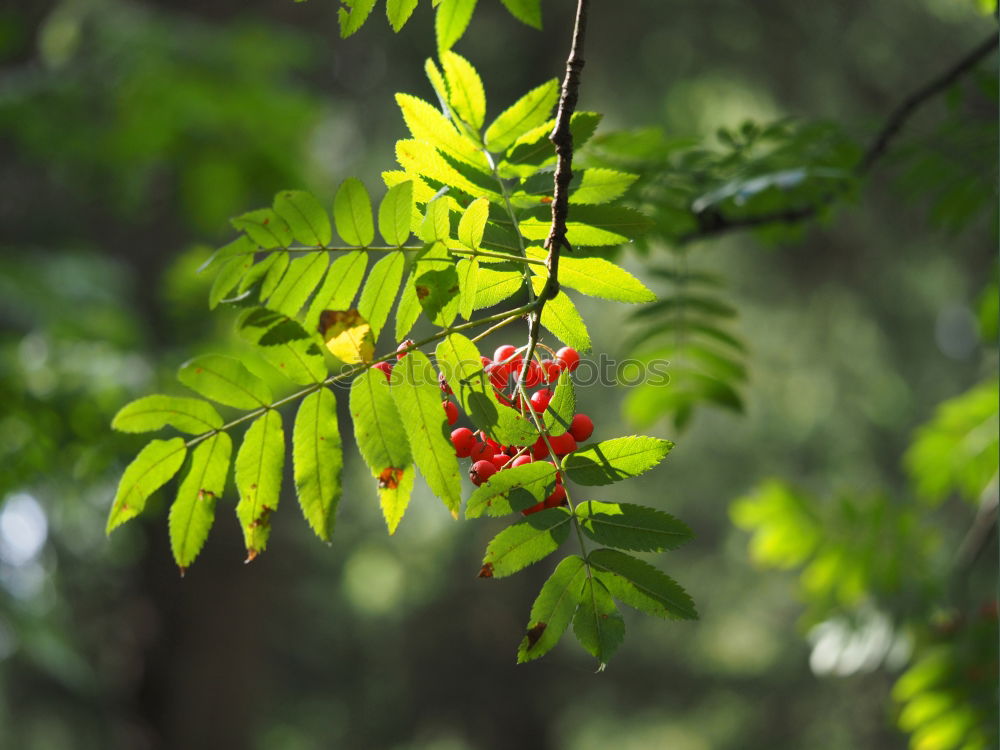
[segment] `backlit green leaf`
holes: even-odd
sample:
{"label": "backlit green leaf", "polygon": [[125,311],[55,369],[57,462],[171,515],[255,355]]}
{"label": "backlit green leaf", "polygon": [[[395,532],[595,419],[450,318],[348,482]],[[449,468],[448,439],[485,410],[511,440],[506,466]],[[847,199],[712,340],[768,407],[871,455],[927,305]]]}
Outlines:
{"label": "backlit green leaf", "polygon": [[209,293],[209,308],[214,309],[231,293],[246,273],[254,266],[254,255],[242,255],[230,259],[224,262],[214,280]]}
{"label": "backlit green leaf", "polygon": [[[450,96],[450,103],[455,114],[462,120],[477,131],[483,126],[486,107],[485,93],[481,79],[475,69],[468,60],[448,50],[448,45],[438,45],[442,48],[439,55]],[[460,3],[474,6],[474,0],[445,0],[445,2]]]}
{"label": "backlit green leaf", "polygon": [[333,532],[337,506],[341,493],[341,472],[343,465],[342,445],[337,420],[336,398],[328,388],[322,388],[303,399],[298,410],[293,429],[293,454],[294,478],[299,503],[306,521],[321,540],[329,541]]}
{"label": "backlit green leaf", "polygon": [[569,372],[564,370],[559,375],[552,398],[543,416],[544,421],[550,436],[555,437],[567,432],[574,416],[576,407],[574,386]]}
{"label": "backlit green leaf", "polygon": [[365,186],[356,178],[347,178],[340,186],[335,196],[334,205],[334,217],[338,233],[346,244],[354,246],[368,246],[374,241],[374,229],[371,200]]}
{"label": "backlit green leaf", "polygon": [[272,400],[270,389],[263,381],[248,371],[244,365],[236,359],[221,355],[209,354],[197,357],[183,364],[179,370],[178,375],[180,382],[200,394],[216,402],[241,409],[251,409],[270,404]]}
{"label": "backlit green leaf", "polygon": [[459,260],[456,267],[459,279],[459,284],[461,292],[459,304],[459,314],[467,320],[471,320],[475,307],[476,297],[478,289],[478,281],[480,269],[478,260],[464,258]]}
{"label": "backlit green leaf", "polygon": [[604,168],[591,168],[583,170],[581,183],[569,196],[569,204],[602,204],[611,202],[620,197],[638,179],[637,175]]}
{"label": "backlit green leaf", "polygon": [[[570,211],[567,223],[567,239],[572,246],[607,246],[628,243],[645,233],[652,225],[649,219],[637,211],[623,206],[576,206]],[[545,216],[545,211],[541,210],[538,216],[531,216],[519,222],[520,231],[525,238],[531,241],[542,241],[548,236],[551,220]]]}
{"label": "backlit green leaf", "polygon": [[[572,301],[565,293],[560,291],[554,298],[548,300],[542,309],[541,322],[543,326],[567,345],[576,349],[581,352],[589,351],[591,347],[590,337],[583,320]],[[545,285],[544,277],[536,276],[531,279],[536,295]]]}
{"label": "backlit green leaf", "polygon": [[152,440],[146,445],[124,471],[107,522],[106,531],[109,535],[116,527],[137,516],[143,511],[148,497],[173,477],[182,466],[186,453],[186,446],[183,438],[178,437],[168,440]]}
{"label": "backlit green leaf", "polygon": [[405,181],[390,188],[380,204],[378,216],[379,231],[386,243],[393,246],[402,246],[410,236],[411,223],[413,210],[413,181]]}
{"label": "backlit green leaf", "polygon": [[507,469],[495,474],[473,492],[466,504],[465,515],[467,519],[479,518],[485,514],[494,517],[506,515],[528,508],[544,499],[550,492],[555,483],[555,467],[548,461],[538,461]]}
{"label": "backlit green leaf", "polygon": [[358,304],[358,311],[370,325],[373,338],[377,339],[388,317],[400,286],[405,260],[402,253],[394,251],[377,262],[373,267],[363,288]]}
{"label": "backlit green leaf", "polygon": [[286,222],[270,208],[266,208],[248,212],[229,221],[235,229],[245,232],[260,248],[269,249],[289,246],[293,239],[292,231]]}
{"label": "backlit green leaf", "polygon": [[420,228],[420,237],[424,242],[431,243],[438,241],[444,242],[448,240],[451,233],[450,214],[448,201],[443,198],[439,198],[427,204],[424,219]]}
{"label": "backlit green leaf", "polygon": [[173,556],[182,573],[195,559],[204,545],[214,520],[216,502],[223,494],[230,464],[232,442],[228,433],[220,432],[199,443],[192,453],[188,469],[169,512],[169,534]]}
{"label": "backlit green leaf", "polygon": [[295,239],[305,245],[325,247],[331,242],[332,232],[329,218],[326,211],[317,199],[310,192],[286,190],[276,194],[273,206],[274,210],[288,225]]}
{"label": "backlit green leaf", "polygon": [[420,253],[414,267],[414,287],[419,303],[425,314],[434,324],[443,327],[451,325],[458,313],[460,298],[459,278],[455,264],[443,243],[437,242]]}
{"label": "backlit green leaf", "polygon": [[406,338],[418,319],[422,310],[417,294],[413,274],[411,273],[403,285],[395,317],[395,340],[400,341]]}
{"label": "backlit green leaf", "polygon": [[479,249],[483,239],[483,233],[489,213],[489,202],[484,198],[478,198],[470,204],[461,217],[458,228],[458,239],[462,244],[471,249]]}
{"label": "backlit green leaf", "polygon": [[386,13],[390,24],[394,31],[398,33],[402,28],[410,17],[418,4],[418,0],[387,0],[386,5]]}
{"label": "backlit green leaf", "polygon": [[274,410],[268,410],[251,424],[244,437],[235,459],[235,482],[240,498],[236,508],[236,513],[241,525],[248,554],[247,561],[252,560],[266,548],[270,533],[270,515],[277,509],[280,498],[285,452],[284,434],[280,414]]}
{"label": "backlit green leaf", "polygon": [[292,261],[277,287],[267,300],[268,308],[282,313],[289,317],[296,317],[309,297],[315,290],[328,268],[327,253],[310,253]]}
{"label": "backlit green leaf", "polygon": [[435,31],[439,53],[448,50],[461,38],[469,24],[476,5],[476,0],[440,0],[437,9],[435,20]]}
{"label": "backlit green leaf", "polygon": [[200,399],[162,395],[150,395],[131,402],[120,409],[111,422],[112,428],[124,432],[136,433],[154,431],[169,425],[182,432],[197,435],[222,426],[223,422],[216,409],[209,403]]}
{"label": "backlit green leaf", "polygon": [[580,602],[586,571],[584,560],[576,555],[571,555],[560,562],[539,593],[532,606],[526,634],[518,649],[518,662],[523,663],[540,657],[552,649],[560,639],[571,621]]}
{"label": "backlit green leaf", "polygon": [[[560,258],[559,277],[560,284],[591,296],[627,303],[643,303],[656,301],[656,295],[640,281],[622,268],[602,258],[588,258],[572,256],[564,253]],[[542,248],[530,247],[526,251],[529,257],[544,259],[548,255]]]}
{"label": "backlit green leaf", "polygon": [[367,265],[367,251],[353,251],[340,256],[330,265],[323,283],[310,306],[305,319],[305,329],[311,333],[316,330],[323,310],[341,311],[349,309],[362,282]]}
{"label": "backlit green leaf", "polygon": [[533,563],[537,562],[555,551],[569,535],[571,515],[564,508],[552,508],[536,512],[502,531],[488,544],[479,576],[486,578],[501,578],[512,574]]}
{"label": "backlit green leaf", "polygon": [[642,474],[657,465],[669,452],[674,444],[669,441],[656,438],[640,436],[629,436],[586,445],[564,458],[563,465],[569,479],[579,484],[590,486],[605,485]]}
{"label": "backlit green leaf", "polygon": [[649,564],[619,551],[608,549],[599,549],[591,552],[588,556],[589,561],[598,571],[597,575],[615,598],[633,608],[664,619],[697,619],[698,615],[690,597],[675,581]]}
{"label": "backlit green leaf", "polygon": [[536,29],[541,29],[541,13],[540,0],[500,0],[513,16],[524,23]]}
{"label": "backlit green leaf", "polygon": [[520,136],[545,123],[549,118],[559,95],[559,85],[557,80],[553,79],[527,93],[514,104],[499,115],[485,132],[485,144],[491,152],[505,152]]}
{"label": "backlit green leaf", "polygon": [[459,131],[454,122],[446,117],[440,110],[429,103],[412,95],[397,93],[395,97],[407,127],[415,140],[427,142],[442,151],[473,166],[487,174],[491,173],[490,167],[476,142]]}
{"label": "backlit green leaf", "polygon": [[339,8],[338,17],[341,37],[346,38],[357,32],[367,19],[375,5],[376,0],[340,0],[346,7]]}
{"label": "backlit green leaf", "polygon": [[591,577],[584,577],[580,594],[580,602],[573,619],[574,633],[581,644],[599,663],[603,667],[624,640],[624,622],[610,593],[602,582]]}
{"label": "backlit green leaf", "polygon": [[665,549],[674,549],[692,538],[691,530],[683,523],[669,514],[647,507],[625,503],[619,504],[588,500],[578,503],[575,513],[580,520],[580,525],[586,535],[604,545],[620,549],[642,551],[661,551]]}
{"label": "backlit green leaf", "polygon": [[481,267],[478,274],[474,305],[475,310],[491,307],[512,296],[522,289],[524,282],[522,273],[516,270],[506,271],[498,271],[491,268]]}

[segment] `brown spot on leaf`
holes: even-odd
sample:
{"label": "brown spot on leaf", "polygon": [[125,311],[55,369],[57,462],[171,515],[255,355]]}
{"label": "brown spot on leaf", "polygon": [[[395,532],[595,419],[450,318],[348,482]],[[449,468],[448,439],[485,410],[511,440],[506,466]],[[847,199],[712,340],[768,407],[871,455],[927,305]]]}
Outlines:
{"label": "brown spot on leaf", "polygon": [[386,489],[393,490],[397,488],[403,474],[403,469],[392,467],[388,467],[380,473],[378,480],[378,488],[382,490]]}
{"label": "brown spot on leaf", "polygon": [[416,285],[416,292],[419,300],[421,300],[425,298],[429,295],[431,290],[427,286],[421,285]]}
{"label": "brown spot on leaf", "polygon": [[540,622],[527,630],[526,636],[528,643],[528,647],[529,649],[534,647],[543,634],[547,626],[548,623]]}
{"label": "brown spot on leaf", "polygon": [[269,218],[265,218],[262,223],[264,225],[270,224],[269,223]]}
{"label": "brown spot on leaf", "polygon": [[203,372],[204,370],[203,368],[199,367],[197,367],[195,371],[197,375]]}
{"label": "brown spot on leaf", "polygon": [[549,204],[553,202],[553,198],[549,196],[542,196],[539,200],[543,203]]}
{"label": "brown spot on leaf", "polygon": [[486,562],[482,567],[477,577],[484,578],[493,578],[493,569],[494,567],[492,563]]}

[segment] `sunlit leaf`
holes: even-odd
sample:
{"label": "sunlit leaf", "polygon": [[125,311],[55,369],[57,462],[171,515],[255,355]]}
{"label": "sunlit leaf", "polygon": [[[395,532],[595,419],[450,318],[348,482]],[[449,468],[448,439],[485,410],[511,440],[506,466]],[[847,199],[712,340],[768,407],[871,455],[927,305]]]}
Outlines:
{"label": "sunlit leaf", "polygon": [[216,402],[241,409],[252,409],[271,404],[272,397],[269,387],[236,359],[221,355],[210,354],[197,357],[183,364],[179,370],[178,375],[180,382],[200,394]]}
{"label": "sunlit leaf", "polygon": [[317,330],[322,310],[345,310],[350,308],[363,279],[367,264],[367,253],[363,251],[353,251],[340,256],[330,265],[325,278],[310,306],[305,319],[304,327],[311,332]]}
{"label": "sunlit leaf", "polygon": [[410,17],[418,4],[418,0],[386,0],[386,13],[390,24],[394,31],[398,33],[402,28]]}
{"label": "sunlit leaf", "polygon": [[367,19],[375,5],[376,0],[340,0],[345,7],[338,8],[338,17],[341,37],[346,38],[357,32]]}
{"label": "sunlit leaf", "polygon": [[232,442],[230,436],[224,431],[213,435],[197,445],[192,453],[188,469],[169,512],[169,532],[172,551],[176,562],[182,572],[194,561],[204,545],[214,520],[216,502],[223,494],[230,465]]}
{"label": "sunlit leaf", "polygon": [[292,232],[288,224],[271,209],[267,208],[248,212],[232,219],[230,223],[236,229],[245,232],[260,248],[267,249],[286,247],[291,244],[293,237]]}
{"label": "sunlit leaf", "polygon": [[360,314],[370,325],[373,338],[377,340],[391,310],[401,283],[405,261],[402,252],[395,251],[389,253],[372,267],[359,299],[357,309]]}
{"label": "sunlit leaf", "polygon": [[642,474],[657,465],[669,452],[674,444],[669,441],[656,438],[640,436],[628,436],[586,445],[564,458],[563,465],[569,479],[579,484],[590,486],[605,485]]}
{"label": "sunlit leaf", "polygon": [[124,471],[107,521],[106,533],[110,534],[116,527],[137,516],[144,510],[148,497],[167,482],[180,470],[186,455],[186,445],[183,438],[178,437],[168,440],[152,440],[146,445]]}
{"label": "sunlit leaf", "polygon": [[602,582],[592,577],[584,577],[579,598],[579,605],[573,619],[574,633],[581,644],[603,667],[624,640],[624,622],[609,591]]}
{"label": "sunlit leaf", "polygon": [[527,566],[539,561],[553,552],[563,543],[569,534],[571,516],[564,508],[552,508],[537,512],[502,531],[488,543],[479,577],[488,578],[501,578],[517,572]]}
{"label": "sunlit leaf", "polygon": [[560,562],[539,593],[532,606],[526,634],[518,649],[518,662],[523,663],[540,657],[552,649],[560,639],[571,621],[580,602],[586,571],[584,560],[576,555],[571,555]]}
{"label": "sunlit leaf", "polygon": [[483,239],[483,234],[489,213],[489,202],[484,198],[478,198],[470,204],[461,217],[458,228],[458,240],[467,247],[474,250],[479,249]]}
{"label": "sunlit leaf", "polygon": [[498,517],[526,509],[543,500],[550,492],[555,483],[556,468],[548,461],[538,461],[506,469],[493,475],[482,485],[476,489],[467,501],[465,515],[468,520],[486,515]]}
{"label": "sunlit leaf", "polygon": [[268,299],[267,304],[268,308],[282,313],[289,317],[296,317],[309,297],[315,290],[328,268],[328,259],[326,253],[311,253],[291,261],[281,281]]}
{"label": "sunlit leaf", "polygon": [[293,452],[294,478],[299,503],[306,521],[321,540],[329,541],[333,532],[337,506],[341,493],[341,472],[343,465],[342,445],[337,419],[337,404],[333,394],[328,388],[322,388],[303,399],[296,414],[293,432]]}
{"label": "sunlit leaf", "polygon": [[[474,67],[464,58],[448,50],[448,45],[438,45],[442,48],[439,55],[450,96],[450,103],[456,115],[469,125],[478,130],[483,126],[486,107],[486,99],[482,82]],[[447,2],[474,5],[474,0],[443,0]]]}
{"label": "sunlit leaf", "polygon": [[365,186],[356,178],[347,178],[339,187],[334,199],[334,215],[337,231],[346,244],[354,246],[368,246],[374,241],[374,229],[371,200]]}
{"label": "sunlit leaf", "polygon": [[697,619],[698,615],[690,596],[675,581],[646,562],[621,552],[609,549],[599,549],[591,552],[587,557],[591,565],[598,569],[598,576],[614,597],[625,604],[648,614],[666,619]]}
{"label": "sunlit leaf", "polygon": [[498,116],[485,132],[485,144],[491,152],[504,152],[521,136],[548,121],[559,95],[559,84],[555,78],[530,91]]}
{"label": "sunlit leaf", "polygon": [[374,353],[374,341],[370,324],[356,309],[341,311],[326,310],[320,316],[320,332],[330,353],[343,362],[350,364],[372,361]]}
{"label": "sunlit leaf", "polygon": [[380,204],[378,216],[379,231],[387,245],[402,246],[410,236],[410,232],[413,208],[413,181],[405,181],[390,188]]}
{"label": "sunlit leaf", "polygon": [[235,482],[240,498],[235,511],[240,522],[248,555],[246,561],[251,561],[266,548],[270,533],[270,515],[277,509],[280,498],[285,452],[285,444],[281,416],[277,411],[270,409],[252,423],[245,435],[235,460]]}
{"label": "sunlit leaf", "polygon": [[683,523],[669,514],[647,507],[625,503],[610,503],[587,500],[579,503],[576,508],[579,525],[586,535],[603,545],[620,549],[642,551],[661,551],[665,549],[674,549],[692,538],[691,530]]}
{"label": "sunlit leaf", "polygon": [[435,28],[437,43],[439,51],[449,50],[462,36],[469,24],[476,5],[476,0],[440,0],[437,8],[435,20]]}
{"label": "sunlit leaf", "polygon": [[162,395],[150,395],[131,402],[120,409],[111,422],[112,428],[120,431],[136,433],[154,431],[169,425],[182,432],[195,435],[223,426],[223,420],[214,407],[209,403],[200,399]]}
{"label": "sunlit leaf", "polygon": [[295,239],[302,244],[324,247],[330,244],[332,237],[330,221],[326,211],[317,199],[310,192],[286,190],[276,195],[273,206],[275,213],[287,223]]}

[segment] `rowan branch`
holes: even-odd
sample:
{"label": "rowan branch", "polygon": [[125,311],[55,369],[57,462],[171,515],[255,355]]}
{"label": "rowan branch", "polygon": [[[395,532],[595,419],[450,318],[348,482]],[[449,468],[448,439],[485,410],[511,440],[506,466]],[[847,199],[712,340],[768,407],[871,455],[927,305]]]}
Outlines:
{"label": "rowan branch", "polygon": [[[923,105],[957,81],[997,48],[1000,34],[995,33],[942,73],[914,91],[904,99],[893,109],[869,144],[854,170],[856,176],[865,176],[881,158],[887,154],[893,141],[899,134],[908,121]],[[842,190],[829,193],[810,205],[752,216],[729,218],[717,210],[713,209],[692,213],[698,224],[698,228],[676,239],[677,243],[681,244],[734,231],[775,223],[789,224],[813,218],[821,209],[830,204],[842,195]]]}

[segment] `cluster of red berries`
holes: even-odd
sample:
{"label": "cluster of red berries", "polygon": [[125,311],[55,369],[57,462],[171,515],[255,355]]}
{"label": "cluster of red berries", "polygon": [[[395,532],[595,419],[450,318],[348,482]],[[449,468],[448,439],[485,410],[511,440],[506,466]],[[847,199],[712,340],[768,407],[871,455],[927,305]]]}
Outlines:
{"label": "cluster of red berries", "polygon": [[[469,475],[472,482],[479,486],[499,471],[550,458],[550,452],[559,458],[576,450],[579,443],[589,439],[595,427],[586,414],[575,414],[566,433],[547,439],[540,435],[531,446],[503,446],[480,431],[476,432],[461,426],[450,434],[457,457],[472,459]],[[525,389],[537,388],[524,403],[516,385],[525,367],[523,359],[513,345],[503,345],[495,351],[493,359],[482,357],[481,361],[500,403],[523,413],[528,408],[537,413],[544,412],[555,392],[546,386],[556,382],[563,371],[572,372],[579,366],[580,356],[574,348],[565,347],[553,353],[553,359],[530,360],[523,376]],[[522,512],[526,515],[547,508],[559,506],[567,501],[561,473],[557,472],[555,489],[545,500]],[[459,416],[458,407],[449,397],[454,393],[441,373],[438,384],[446,397],[442,404],[449,425],[455,425]],[[402,359],[415,344],[409,338],[397,347],[397,360]],[[393,365],[388,361],[372,365],[390,377]]]}

